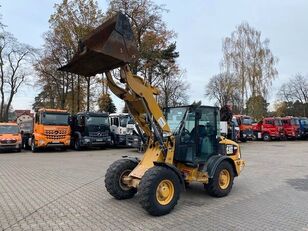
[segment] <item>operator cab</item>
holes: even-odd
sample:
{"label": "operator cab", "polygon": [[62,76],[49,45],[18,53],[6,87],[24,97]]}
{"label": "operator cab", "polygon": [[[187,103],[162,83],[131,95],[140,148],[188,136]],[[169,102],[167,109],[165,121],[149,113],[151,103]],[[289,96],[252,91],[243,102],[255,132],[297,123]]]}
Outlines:
{"label": "operator cab", "polygon": [[217,107],[203,106],[198,107],[192,106],[186,106],[182,107],[172,107],[166,109],[166,119],[176,139],[175,155],[174,158],[176,161],[183,162],[187,164],[197,165],[205,162],[213,155],[217,155],[218,149],[218,142],[217,137],[220,137],[219,120],[219,110]]}

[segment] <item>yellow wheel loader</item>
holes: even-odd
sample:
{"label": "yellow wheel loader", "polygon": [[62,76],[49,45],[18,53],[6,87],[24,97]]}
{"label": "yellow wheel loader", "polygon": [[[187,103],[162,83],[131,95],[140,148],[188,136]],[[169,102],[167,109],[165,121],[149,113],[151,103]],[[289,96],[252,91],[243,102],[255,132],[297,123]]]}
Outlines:
{"label": "yellow wheel loader", "polygon": [[[173,209],[186,185],[193,182],[199,182],[203,184],[210,195],[217,197],[226,196],[232,188],[234,177],[238,176],[244,167],[244,162],[241,157],[239,144],[219,136],[219,112],[217,107],[194,105],[166,108],[165,116],[155,99],[155,95],[159,94],[159,90],[151,85],[143,78],[134,74],[130,71],[129,64],[137,60],[138,54],[131,27],[129,21],[125,15],[118,13],[93,31],[87,38],[80,42],[79,50],[68,64],[60,68],[60,70],[86,76],[91,76],[102,73],[106,75],[108,85],[111,91],[125,102],[132,116],[145,133],[148,138],[147,148],[141,159],[122,156],[123,158],[112,163],[106,172],[105,183],[107,191],[114,197],[119,200],[131,198],[138,192],[140,204],[150,214],[156,216],[167,214]],[[114,69],[118,69],[118,75],[113,77]]]}

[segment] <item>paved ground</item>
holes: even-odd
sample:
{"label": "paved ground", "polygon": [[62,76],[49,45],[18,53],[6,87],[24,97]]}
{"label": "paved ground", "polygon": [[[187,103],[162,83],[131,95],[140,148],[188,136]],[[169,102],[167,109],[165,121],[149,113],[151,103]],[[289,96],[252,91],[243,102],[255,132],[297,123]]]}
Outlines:
{"label": "paved ground", "polygon": [[152,217],[147,214],[138,203],[138,195],[133,199],[122,201],[115,200],[107,193],[104,187],[104,176],[107,166],[123,154],[136,155],[141,155],[129,149],[107,150],[100,150],[77,152],[70,151],[65,153],[53,152],[33,154],[29,152],[4,154],[0,154],[0,229],[5,230],[168,230],[284,230],[297,230],[308,231],[308,141],[297,141],[295,142],[259,142],[242,144],[242,153],[247,162],[244,172],[235,182],[233,190],[228,197],[218,199],[208,196],[200,185],[192,185],[190,189],[183,193],[179,202],[175,209],[171,214],[161,217]]}

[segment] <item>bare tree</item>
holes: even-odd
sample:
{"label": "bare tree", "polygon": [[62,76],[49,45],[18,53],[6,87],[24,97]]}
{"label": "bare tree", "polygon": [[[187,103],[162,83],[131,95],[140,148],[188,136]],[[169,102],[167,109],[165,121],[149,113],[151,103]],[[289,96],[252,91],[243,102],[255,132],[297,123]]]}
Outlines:
{"label": "bare tree", "polygon": [[[283,84],[282,85],[279,90],[277,95],[279,99],[288,103],[293,103],[297,101],[303,105],[307,105],[308,103],[308,76],[304,76],[301,74],[296,74],[294,77],[290,78],[288,82]],[[305,116],[306,114],[306,107],[303,107],[304,113]]]}
{"label": "bare tree", "polygon": [[160,90],[160,93],[158,97],[158,101],[160,105],[164,108],[172,106],[177,106],[187,104],[188,98],[187,90],[189,89],[189,84],[185,82],[184,76],[183,78],[184,73],[177,70],[173,70],[172,66],[170,69],[168,73],[164,76],[161,79],[158,86]]}
{"label": "bare tree", "polygon": [[3,121],[7,121],[10,108],[14,97],[18,91],[20,87],[30,75],[31,65],[35,54],[35,50],[29,46],[25,44],[19,43],[15,37],[11,34],[3,30],[0,35],[0,93],[1,97],[0,114],[0,119]]}
{"label": "bare tree", "polygon": [[308,76],[306,76],[306,77],[301,74],[297,74],[286,83],[282,84],[278,93],[278,97],[282,100],[289,102],[298,100],[299,102],[304,103],[308,103]]}
{"label": "bare tree", "polygon": [[235,75],[238,79],[240,93],[242,103],[241,108],[244,109],[245,102],[250,96],[254,97],[255,96],[260,95],[266,98],[268,91],[273,79],[277,77],[278,73],[275,66],[278,61],[278,59],[274,56],[269,48],[269,39],[261,40],[261,32],[256,30],[247,23],[241,23],[231,35],[230,37],[226,37],[223,42],[223,58],[221,64],[223,72],[231,73]]}
{"label": "bare tree", "polygon": [[219,107],[220,106],[221,107],[227,104],[228,101],[235,103],[236,101],[239,97],[238,84],[239,80],[233,75],[226,72],[216,75],[215,75],[210,79],[208,84],[207,84],[205,92],[205,96],[216,101]]}

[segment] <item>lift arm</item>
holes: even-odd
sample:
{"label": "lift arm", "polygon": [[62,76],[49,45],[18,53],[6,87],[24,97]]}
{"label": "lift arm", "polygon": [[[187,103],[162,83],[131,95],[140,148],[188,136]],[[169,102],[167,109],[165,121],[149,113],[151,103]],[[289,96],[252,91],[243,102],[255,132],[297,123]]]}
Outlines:
{"label": "lift arm", "polygon": [[[86,76],[91,76],[104,73],[107,79],[107,83],[111,91],[120,98],[124,100],[129,110],[136,122],[149,138],[149,145],[155,145],[158,143],[165,159],[170,149],[174,142],[169,142],[173,139],[170,128],[166,121],[161,109],[155,99],[155,95],[159,94],[158,89],[152,86],[141,77],[133,74],[130,70],[128,64],[134,62],[137,58],[137,48],[129,21],[125,15],[118,13],[93,31],[88,37],[79,43],[80,45],[78,53],[72,59],[68,64],[60,68],[60,70]],[[124,88],[120,86],[115,82],[111,72],[114,68],[120,68],[120,82],[124,84]],[[173,159],[173,155],[169,154],[169,160]],[[164,137],[168,137],[166,142]]]}

